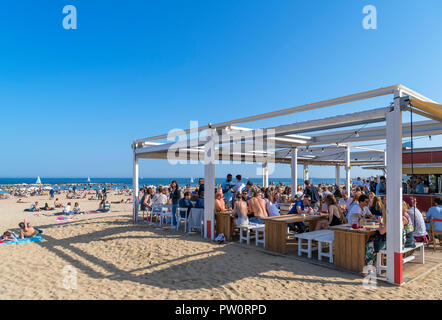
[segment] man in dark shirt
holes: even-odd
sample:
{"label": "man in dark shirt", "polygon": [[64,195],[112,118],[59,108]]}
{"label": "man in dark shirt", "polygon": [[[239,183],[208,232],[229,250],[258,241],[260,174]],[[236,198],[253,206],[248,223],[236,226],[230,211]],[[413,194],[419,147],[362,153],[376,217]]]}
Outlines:
{"label": "man in dark shirt", "polygon": [[195,208],[204,208],[204,191],[200,190],[199,190],[198,194],[198,198],[196,200]]}
{"label": "man in dark shirt", "polygon": [[317,188],[313,185],[311,185],[309,180],[305,180],[305,184],[304,195],[309,196],[311,200],[311,206],[316,209],[318,208],[316,208],[319,204],[320,199],[319,198],[319,194]]}
{"label": "man in dark shirt", "polygon": [[[191,193],[187,191],[187,192],[184,193],[184,198],[181,198],[178,203],[180,208],[188,208],[187,215],[189,216],[191,208],[193,208],[193,205],[191,201],[190,202],[191,194]],[[182,217],[184,218],[183,212],[180,212],[181,216]]]}

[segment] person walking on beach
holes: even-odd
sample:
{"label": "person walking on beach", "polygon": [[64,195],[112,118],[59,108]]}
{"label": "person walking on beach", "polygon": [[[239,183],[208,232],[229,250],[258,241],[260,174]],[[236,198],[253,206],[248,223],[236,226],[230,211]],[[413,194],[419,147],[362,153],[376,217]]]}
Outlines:
{"label": "person walking on beach", "polygon": [[172,221],[173,219],[172,225],[173,227],[176,226],[177,222],[176,215],[176,211],[178,207],[178,203],[181,197],[181,192],[180,192],[178,184],[176,180],[174,180],[171,182],[170,189],[170,198],[172,202]]}

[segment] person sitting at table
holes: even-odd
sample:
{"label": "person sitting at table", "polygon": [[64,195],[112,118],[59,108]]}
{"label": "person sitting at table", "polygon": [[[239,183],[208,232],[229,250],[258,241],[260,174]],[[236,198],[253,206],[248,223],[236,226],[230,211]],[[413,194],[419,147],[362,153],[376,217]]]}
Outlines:
{"label": "person sitting at table", "polygon": [[236,200],[234,204],[233,213],[233,215],[237,217],[235,221],[236,226],[247,225],[249,225],[248,212],[247,202],[243,200],[241,193],[237,193],[236,196]]}
{"label": "person sitting at table", "polygon": [[415,242],[419,242],[428,243],[430,239],[429,238],[428,233],[426,229],[425,222],[422,214],[416,206],[417,202],[415,197],[412,197],[405,200],[408,206],[407,214],[411,220],[414,230],[413,234]]}
{"label": "person sitting at table", "polygon": [[373,199],[373,202],[369,209],[370,209],[370,212],[378,218],[382,216],[383,207],[383,203],[381,198],[379,196],[375,196]]}
{"label": "person sitting at table", "polygon": [[[433,201],[433,206],[428,209],[426,216],[427,222],[427,230],[431,229],[430,228],[430,223],[432,219],[442,220],[442,199],[440,198],[435,198]],[[438,221],[434,221],[436,222],[433,222],[433,226],[434,232],[442,232],[442,222]],[[440,242],[442,240],[442,236],[438,235],[434,236],[439,239]]]}
{"label": "person sitting at table", "polygon": [[250,220],[250,222],[258,224],[264,224],[264,220],[262,220],[262,218],[266,218],[268,217],[268,213],[267,213],[265,200],[263,199],[261,194],[261,190],[258,189],[253,191],[252,192],[253,197],[248,201],[248,204],[250,211],[253,215],[253,216]]}
{"label": "person sitting at table", "polygon": [[[188,190],[184,193],[184,197],[180,199],[178,204],[180,208],[187,208],[187,217],[188,215],[189,217],[191,208],[193,208],[193,205],[191,201],[191,194]],[[183,212],[180,212],[181,216],[181,217],[185,218],[185,216]]]}
{"label": "person sitting at table", "polygon": [[369,204],[369,200],[368,196],[362,194],[362,195],[358,196],[358,201],[357,205],[356,203],[351,206],[347,215],[347,219],[349,224],[353,224],[358,223],[359,219],[363,216],[363,213],[365,209]]}
{"label": "person sitting at table", "polygon": [[223,194],[218,192],[216,192],[215,195],[215,212],[217,213],[221,212],[225,212],[226,211],[226,207],[225,202],[223,198]]}
{"label": "person sitting at table", "polygon": [[[311,213],[315,210],[311,207],[311,197],[305,194],[303,200],[298,200],[295,204],[291,209],[288,214],[296,214],[300,215],[306,213]],[[307,226],[302,222],[299,222],[295,223],[289,223],[288,225],[289,229],[295,232],[302,233],[306,232],[307,230]]]}
{"label": "person sitting at table", "polygon": [[274,203],[273,201],[273,197],[271,192],[268,188],[265,192],[264,197],[264,199],[266,203],[266,207],[269,217],[275,216],[279,216],[280,214],[278,209]]}
{"label": "person sitting at table", "polygon": [[195,208],[204,208],[204,190],[199,190],[198,193],[198,198],[196,200]]}
{"label": "person sitting at table", "polygon": [[349,197],[347,192],[344,190],[342,190],[341,193],[342,197],[339,200],[339,206],[345,211],[347,211],[349,209],[350,205],[353,201],[353,198]]}
{"label": "person sitting at table", "polygon": [[346,223],[346,219],[344,214],[343,214],[342,210],[338,205],[335,198],[332,194],[330,194],[326,197],[325,201],[327,205],[329,215],[329,219],[327,220],[319,220],[316,226],[315,231],[317,230],[326,229],[331,226],[340,225],[344,223]]}

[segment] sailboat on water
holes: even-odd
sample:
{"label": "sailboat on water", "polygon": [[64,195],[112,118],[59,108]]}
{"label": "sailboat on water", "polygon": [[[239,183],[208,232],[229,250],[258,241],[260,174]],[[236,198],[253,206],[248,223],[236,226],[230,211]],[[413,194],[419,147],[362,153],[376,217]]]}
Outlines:
{"label": "sailboat on water", "polygon": [[39,176],[38,177],[35,184],[42,184]]}
{"label": "sailboat on water", "polygon": [[193,177],[191,177],[190,182],[190,183],[194,183],[194,181]]}
{"label": "sailboat on water", "polygon": [[90,177],[87,178],[87,179],[88,184],[89,183],[91,182]]}

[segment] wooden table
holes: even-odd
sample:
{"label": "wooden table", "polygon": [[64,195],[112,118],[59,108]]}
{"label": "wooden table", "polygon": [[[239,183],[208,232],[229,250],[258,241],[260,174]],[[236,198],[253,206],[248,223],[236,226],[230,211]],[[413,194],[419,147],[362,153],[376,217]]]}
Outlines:
{"label": "wooden table", "polygon": [[303,216],[295,214],[297,215],[288,215],[265,218],[263,219],[265,222],[265,248],[268,250],[284,254],[288,253],[287,252],[287,223],[310,222],[310,230],[314,230],[318,221],[321,220],[328,219],[328,214],[311,215]]}
{"label": "wooden table", "polygon": [[227,241],[231,241],[232,239],[233,227],[233,223],[234,217],[232,212],[225,212],[221,213],[217,213],[215,214],[216,222],[216,234],[224,233],[225,236]]}
{"label": "wooden table", "polygon": [[[377,224],[373,226],[365,226],[363,229],[352,229],[351,226],[346,225],[342,225],[330,227],[330,229],[334,231],[334,264],[341,267],[354,271],[361,272],[365,266],[365,246],[371,236],[375,235],[376,230],[380,229],[378,224]],[[365,227],[371,228],[368,231]]]}

